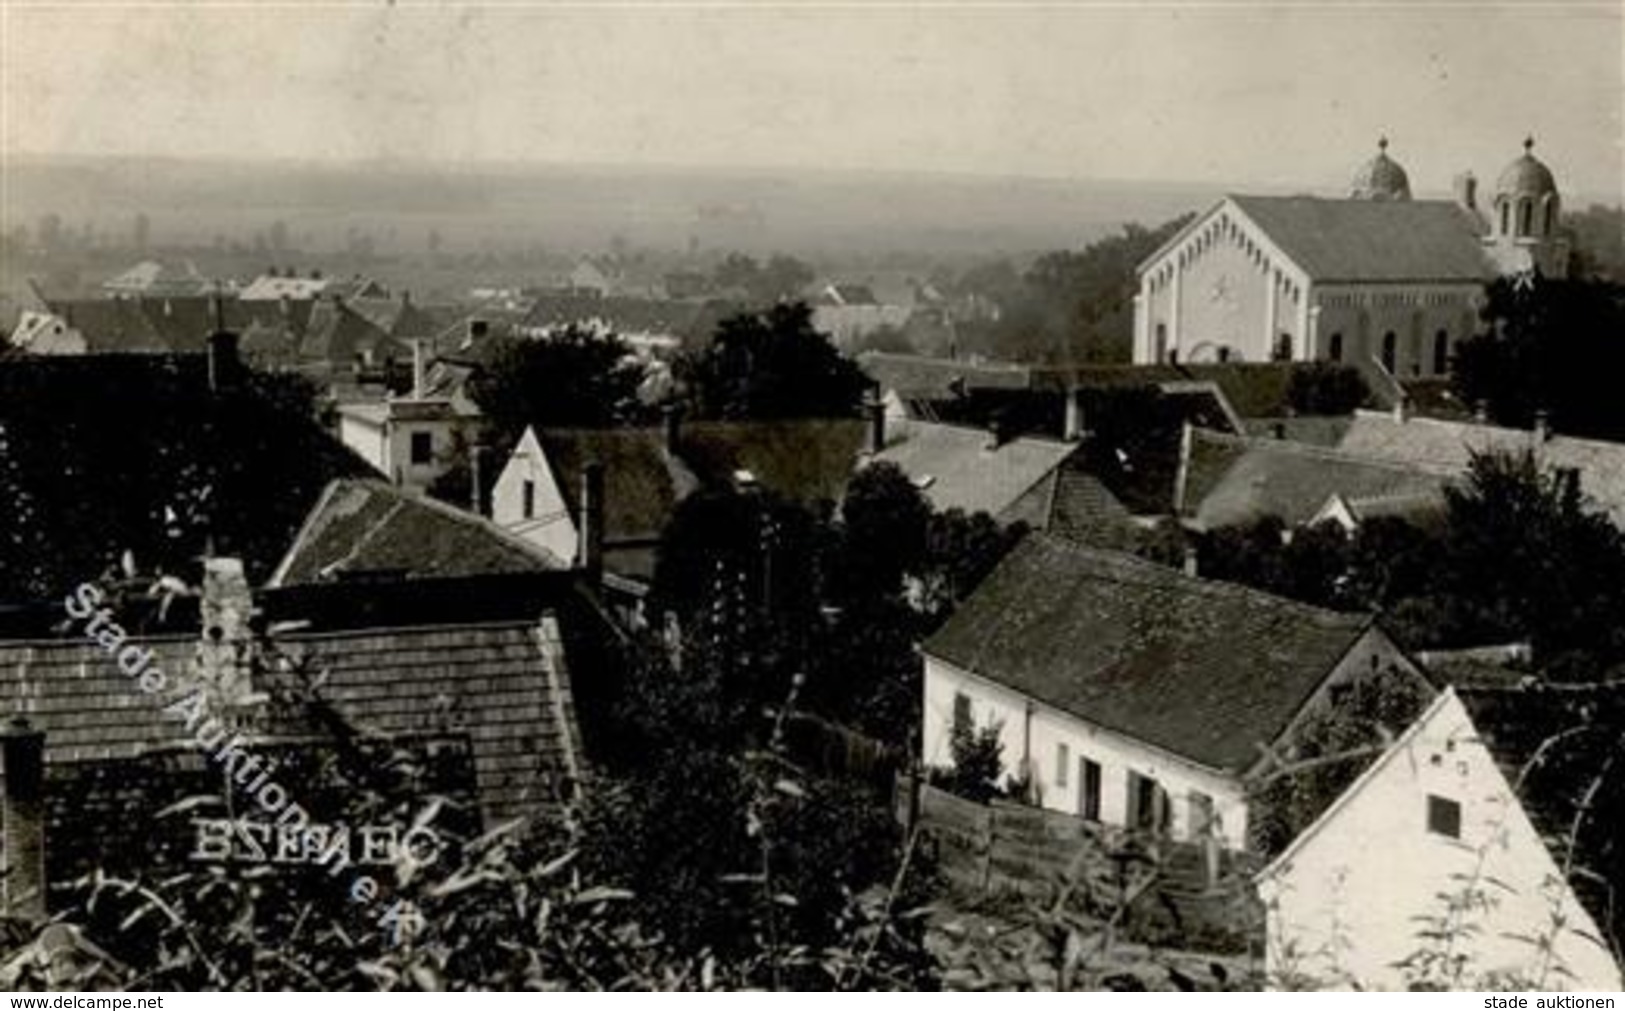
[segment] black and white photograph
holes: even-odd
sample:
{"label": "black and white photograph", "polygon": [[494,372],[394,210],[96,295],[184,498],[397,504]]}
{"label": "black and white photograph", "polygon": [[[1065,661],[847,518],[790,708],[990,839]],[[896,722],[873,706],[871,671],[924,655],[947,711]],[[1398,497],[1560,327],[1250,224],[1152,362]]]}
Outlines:
{"label": "black and white photograph", "polygon": [[132,994],[121,1002],[9,1006],[177,1008],[191,992],[860,991],[1458,991],[1485,1008],[1615,1008],[1625,972],[1625,5],[1607,0],[0,0],[0,992]]}

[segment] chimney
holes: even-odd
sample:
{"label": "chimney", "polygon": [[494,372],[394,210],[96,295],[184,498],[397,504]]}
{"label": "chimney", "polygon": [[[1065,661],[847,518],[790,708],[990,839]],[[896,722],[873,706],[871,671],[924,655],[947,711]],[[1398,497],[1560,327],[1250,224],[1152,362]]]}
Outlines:
{"label": "chimney", "polygon": [[222,329],[218,329],[208,337],[208,380],[210,391],[217,393],[230,392],[238,379],[241,365],[239,354],[239,334]]}
{"label": "chimney", "polygon": [[1476,178],[1471,171],[1465,171],[1455,176],[1453,182],[1454,196],[1457,204],[1465,210],[1476,212]]}
{"label": "chimney", "polygon": [[662,415],[664,435],[664,449],[668,456],[674,458],[678,456],[681,433],[681,407],[677,403],[669,402],[662,406]]}
{"label": "chimney", "polygon": [[472,347],[485,339],[489,331],[488,321],[476,318],[468,320],[466,338],[463,344],[464,349]]}
{"label": "chimney", "polygon": [[205,558],[201,605],[202,634],[196,651],[198,671],[203,679],[205,689],[213,694],[220,704],[228,706],[243,702],[252,689],[250,670],[252,635],[250,621],[253,614],[253,598],[241,559],[226,557]]}
{"label": "chimney", "polygon": [[1488,401],[1481,399],[1475,401],[1473,407],[1473,415],[1475,422],[1483,424],[1488,422]]}
{"label": "chimney", "polygon": [[1194,578],[1199,576],[1198,550],[1194,544],[1188,544],[1184,547],[1183,556],[1183,575]]}
{"label": "chimney", "polygon": [[1085,418],[1081,391],[1075,387],[1068,389],[1066,396],[1063,435],[1064,440],[1070,442],[1079,442],[1085,437]]}
{"label": "chimney", "polygon": [[484,515],[483,498],[481,488],[481,460],[485,447],[475,443],[469,448],[470,468],[470,509],[476,515]]}
{"label": "chimney", "polygon": [[1546,409],[1539,409],[1534,413],[1533,432],[1534,443],[1537,447],[1544,444],[1550,440],[1551,436],[1549,413]]}
{"label": "chimney", "polygon": [[1578,510],[1580,503],[1580,471],[1578,467],[1564,466],[1555,469],[1556,484],[1560,500],[1566,510],[1572,512]]}
{"label": "chimney", "polygon": [[415,338],[411,340],[412,356],[412,387],[411,400],[421,400],[426,394],[426,365],[423,339]]}
{"label": "chimney", "polygon": [[16,717],[0,734],[0,763],[4,773],[3,794],[0,798],[0,854],[4,861],[4,872],[0,879],[0,886],[5,916],[42,921],[46,914],[46,899],[44,773],[44,733],[31,728],[25,717]]}
{"label": "chimney", "polygon": [[875,456],[882,452],[885,447],[886,430],[885,407],[877,387],[871,387],[864,397],[863,408],[867,426],[867,441],[866,450],[868,455]]}
{"label": "chimney", "polygon": [[285,292],[278,295],[279,312],[285,321],[291,314],[291,307],[289,295]]}
{"label": "chimney", "polygon": [[1396,423],[1403,424],[1409,420],[1410,412],[1409,395],[1402,388],[1397,391],[1392,410],[1393,419]]}
{"label": "chimney", "polygon": [[602,464],[597,461],[590,461],[583,467],[581,482],[579,521],[578,567],[596,576],[602,569],[604,534],[604,485]]}

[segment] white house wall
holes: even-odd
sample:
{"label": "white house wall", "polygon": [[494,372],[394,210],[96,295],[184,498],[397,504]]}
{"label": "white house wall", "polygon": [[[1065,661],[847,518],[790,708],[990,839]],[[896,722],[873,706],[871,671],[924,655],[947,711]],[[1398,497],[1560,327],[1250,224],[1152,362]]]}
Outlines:
{"label": "white house wall", "polygon": [[[500,526],[563,559],[574,559],[577,549],[578,535],[568,510],[568,504],[540,445],[528,431],[499,475],[493,490],[492,519]],[[535,490],[533,516],[526,518],[523,511],[523,486],[527,479],[533,482]]]}
{"label": "white house wall", "polygon": [[[1420,918],[1442,913],[1441,893],[1460,894],[1474,880],[1493,899],[1490,909],[1467,916],[1475,930],[1459,934],[1456,944],[1472,958],[1467,985],[1482,989],[1480,973],[1524,973],[1537,988],[1620,990],[1621,973],[1608,952],[1590,938],[1598,936],[1594,923],[1564,883],[1560,871],[1455,697],[1450,694],[1432,709],[1423,725],[1401,742],[1399,750],[1356,784],[1306,837],[1260,880],[1260,896],[1268,910],[1267,961],[1271,977],[1302,973],[1323,983],[1392,989],[1404,988],[1409,980],[1393,965],[1425,947]],[[1530,942],[1512,935],[1539,936],[1556,908],[1570,926],[1555,938],[1557,958],[1573,978],[1552,972],[1538,979],[1540,954]],[[1427,810],[1429,794],[1461,804],[1461,837],[1454,839],[1428,831]]]}
{"label": "white house wall", "polygon": [[1181,362],[1217,361],[1221,347],[1231,361],[1269,361],[1274,355],[1278,339],[1290,337],[1293,360],[1310,360],[1314,355],[1310,337],[1308,302],[1310,279],[1228,200],[1200,219],[1140,270],[1140,293],[1136,298],[1135,363],[1144,364],[1167,360],[1168,353],[1176,351]]}
{"label": "white house wall", "polygon": [[[1077,814],[1080,810],[1079,758],[1089,758],[1102,766],[1100,821],[1119,826],[1127,824],[1128,772],[1155,779],[1171,797],[1172,835],[1180,840],[1191,837],[1191,792],[1196,791],[1213,798],[1219,839],[1232,848],[1242,848],[1247,828],[1245,799],[1237,778],[1209,769],[1034,701],[1014,691],[958,669],[940,659],[927,656],[925,664],[922,753],[927,766],[947,767],[953,764],[949,742],[957,693],[970,699],[972,719],[978,728],[1000,723],[1005,776],[1017,776],[1028,758],[1038,803],[1045,808]],[[1067,748],[1068,767],[1064,787],[1057,776],[1057,750],[1063,743]]]}
{"label": "white house wall", "polygon": [[341,441],[381,474],[393,479],[387,441],[382,427],[357,418],[341,414],[339,420],[339,433]]}

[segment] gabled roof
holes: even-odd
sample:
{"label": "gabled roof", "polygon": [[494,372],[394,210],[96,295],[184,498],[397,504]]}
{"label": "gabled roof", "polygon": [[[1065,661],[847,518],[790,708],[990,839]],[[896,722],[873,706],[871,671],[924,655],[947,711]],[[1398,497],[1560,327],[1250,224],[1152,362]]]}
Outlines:
{"label": "gabled roof", "polygon": [[240,331],[253,326],[272,327],[302,334],[308,315],[308,305],[244,302],[232,297],[178,296],[126,296],[91,299],[49,299],[47,307],[84,335],[87,353],[121,353],[200,352],[206,349],[208,335],[223,325],[228,329]]}
{"label": "gabled roof", "polygon": [[1458,472],[1397,464],[1281,439],[1248,438],[1192,428],[1184,460],[1180,510],[1197,528],[1208,529],[1244,524],[1268,516],[1278,517],[1289,527],[1311,522],[1332,496],[1378,508],[1374,503],[1390,499],[1423,496],[1442,499],[1442,488],[1456,478]]}
{"label": "gabled roof", "polygon": [[987,430],[917,421],[896,421],[889,426],[886,447],[872,460],[895,464],[914,481],[937,511],[959,508],[968,513],[985,512],[997,519],[1031,488],[1054,471],[1079,448],[1077,444],[1034,438],[1016,438],[995,446]]}
{"label": "gabled roof", "polygon": [[1345,655],[1373,625],[1370,616],[1326,611],[1239,586],[1198,579],[1132,556],[1090,548],[1044,534],[1032,534],[1019,544],[923,648],[927,654],[1094,724],[1141,741],[1214,769],[1240,774],[1258,759],[1258,747],[1275,741]]}
{"label": "gabled roof", "polygon": [[594,429],[545,429],[536,433],[573,518],[578,508],[581,476],[587,463],[595,460],[603,467],[605,516],[606,566],[622,572],[618,557],[632,567],[623,574],[646,577],[653,558],[645,549],[657,541],[678,502],[701,487],[734,487],[737,473],[747,470],[759,485],[814,510],[838,503],[857,463],[864,436],[864,424],[854,419],[808,419],[764,422],[695,422],[682,424],[676,455],[668,453],[662,428]]}
{"label": "gabled roof", "polygon": [[1625,916],[1613,900],[1625,886],[1625,847],[1611,814],[1625,801],[1625,786],[1618,774],[1620,741],[1625,740],[1625,684],[1547,684],[1537,681],[1521,686],[1447,686],[1401,736],[1305,830],[1256,877],[1261,880],[1279,874],[1386,767],[1408,753],[1423,729],[1455,710],[1466,716],[1476,740],[1487,749],[1560,871],[1566,869],[1575,895],[1605,934],[1609,950],[1617,951]]}
{"label": "gabled roof", "polygon": [[896,391],[904,397],[942,399],[962,393],[967,389],[1029,389],[1032,383],[1032,372],[1029,367],[1012,363],[974,361],[885,352],[867,352],[858,356],[858,363],[869,376],[884,388]]}
{"label": "gabled roof", "polygon": [[1235,195],[1228,199],[1316,282],[1441,281],[1481,282],[1495,278],[1496,272],[1481,246],[1482,221],[1450,200],[1388,201]]}
{"label": "gabled roof", "polygon": [[275,301],[284,298],[295,301],[306,301],[316,298],[329,286],[330,280],[326,278],[288,277],[261,275],[239,290],[238,297],[246,301],[267,300]]}
{"label": "gabled roof", "polygon": [[566,564],[539,547],[511,534],[485,519],[425,496],[415,495],[380,480],[347,478],[331,482],[311,511],[299,533],[268,583],[269,588],[360,579],[438,579],[562,569]]}
{"label": "gabled roof", "polygon": [[1579,471],[1582,493],[1597,507],[1608,513],[1616,524],[1625,524],[1625,444],[1553,434],[1542,443],[1534,432],[1479,423],[1412,417],[1401,421],[1386,413],[1361,411],[1356,414],[1338,447],[1342,452],[1404,464],[1465,472],[1475,454],[1498,452],[1518,454],[1531,450],[1543,468],[1573,468]]}
{"label": "gabled roof", "polygon": [[281,378],[248,373],[231,391],[211,392],[203,355],[101,355],[36,358],[24,356],[0,362],[0,427],[6,447],[0,454],[0,494],[8,537],[0,539],[0,593],[11,599],[59,594],[61,588],[96,576],[128,549],[142,566],[161,565],[174,572],[192,565],[211,536],[216,550],[243,558],[254,580],[267,576],[327,483],[336,477],[365,475],[368,467],[309,416]]}
{"label": "gabled roof", "polygon": [[657,540],[677,503],[699,486],[696,478],[681,461],[672,459],[665,451],[663,433],[658,429],[544,429],[537,434],[572,517],[576,517],[581,478],[587,464],[595,461],[603,467],[606,545],[627,541],[650,542]]}
{"label": "gabled roof", "polygon": [[406,348],[375,324],[341,302],[324,300],[314,304],[300,350],[301,357],[308,361],[321,361],[336,365],[351,363],[357,354],[369,349],[382,349],[382,357],[405,353]]}
{"label": "gabled roof", "polygon": [[[469,735],[481,805],[489,818],[504,818],[552,807],[576,777],[580,737],[575,727],[569,675],[556,621],[546,616],[539,625],[535,620],[284,635],[276,639],[280,650],[304,658],[322,675],[322,697],[359,728],[382,735],[417,735],[438,730]],[[34,728],[46,732],[46,761],[51,764],[126,758],[167,749],[196,749],[184,722],[163,711],[164,700],[146,696],[92,642],[41,640],[0,643],[0,710],[27,717]],[[154,652],[153,664],[175,680],[191,672],[197,641],[193,636],[138,640]],[[256,673],[254,689],[265,691],[276,674]]]}
{"label": "gabled roof", "polygon": [[1456,687],[1455,692],[1484,745],[1489,749],[1559,868],[1567,868],[1577,898],[1612,940],[1615,952],[1625,924],[1625,911],[1617,908],[1617,897],[1625,887],[1625,839],[1617,819],[1625,794],[1619,766],[1625,754],[1625,684],[1549,685],[1537,680],[1524,687]]}

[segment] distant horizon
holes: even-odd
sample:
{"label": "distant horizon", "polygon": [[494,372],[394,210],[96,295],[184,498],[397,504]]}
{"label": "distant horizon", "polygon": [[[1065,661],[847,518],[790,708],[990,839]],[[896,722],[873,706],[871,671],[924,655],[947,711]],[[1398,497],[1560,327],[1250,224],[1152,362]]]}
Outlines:
{"label": "distant horizon", "polygon": [[[198,155],[80,151],[49,152],[17,151],[6,155],[16,163],[83,162],[87,163],[130,162],[224,165],[240,168],[282,167],[323,172],[383,171],[399,174],[487,175],[506,178],[532,173],[606,172],[624,176],[656,176],[737,177],[763,180],[778,176],[871,178],[900,180],[921,179],[984,185],[1010,183],[1038,186],[1105,186],[1176,192],[1209,192],[1215,201],[1228,194],[1297,195],[1332,198],[1347,190],[1349,179],[1260,184],[1242,180],[1216,181],[1192,178],[1141,178],[1083,175],[1045,175],[938,168],[876,168],[799,164],[716,164],[673,162],[635,162],[496,159],[473,161],[379,157],[353,159],[287,155],[261,157],[227,153]],[[1561,166],[1552,166],[1567,210],[1580,210],[1587,206],[1625,207],[1625,185],[1611,196],[1567,187]],[[1451,184],[1431,186],[1411,175],[1414,199],[1453,199]],[[1473,171],[1482,196],[1504,164],[1489,171],[1466,165],[1460,171]]]}
{"label": "distant horizon", "polygon": [[1618,45],[1625,13],[1617,3],[1547,0],[1517,4],[1433,3],[1404,7],[1335,0],[1289,3],[1030,4],[1017,0],[911,5],[885,1],[813,5],[552,4],[448,7],[437,3],[138,7],[6,3],[0,86],[6,108],[0,151],[35,156],[265,160],[361,167],[426,164],[441,171],[563,168],[894,175],[1335,192],[1386,136],[1417,191],[1447,191],[1454,174],[1468,167],[1490,184],[1529,133],[1565,191],[1619,201],[1625,177],[1625,56]]}

